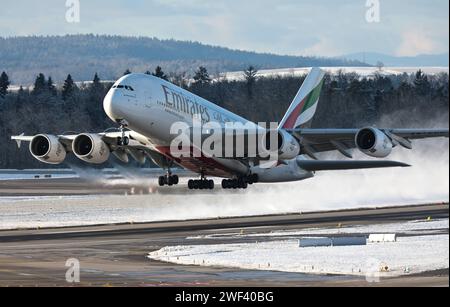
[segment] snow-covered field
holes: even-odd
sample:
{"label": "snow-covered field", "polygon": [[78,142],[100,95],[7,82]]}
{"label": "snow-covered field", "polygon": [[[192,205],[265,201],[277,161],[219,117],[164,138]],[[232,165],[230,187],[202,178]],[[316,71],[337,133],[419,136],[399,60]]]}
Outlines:
{"label": "snow-covered field", "polygon": [[[321,67],[330,74],[335,75],[340,72],[345,73],[355,73],[363,77],[372,77],[377,74],[384,75],[400,75],[404,73],[410,74],[416,72],[420,69],[426,73],[431,75],[441,73],[449,73],[449,67],[386,67],[380,70],[379,68],[375,67]],[[290,76],[301,76],[307,74],[311,68],[288,68],[284,69],[262,70],[258,71],[257,77],[264,77],[279,76],[283,77]],[[240,72],[231,72],[223,73],[220,78],[223,78],[232,81],[245,79],[241,70]]]}
{"label": "snow-covered field", "polygon": [[[149,253],[149,259],[186,265],[215,266],[222,267],[318,274],[334,274],[368,276],[390,277],[449,268],[449,235],[436,233],[432,235],[402,236],[394,243],[370,244],[363,246],[333,247],[321,247],[299,248],[297,239],[304,235],[312,235],[321,232],[316,229],[309,229],[296,232],[277,234],[292,238],[282,240],[257,242],[257,235],[254,243],[195,245],[166,247],[160,250]],[[417,233],[426,229],[443,230],[448,230],[449,221],[447,219],[433,222],[416,222],[400,224],[360,226],[343,229],[327,229],[322,231],[323,234],[335,234],[344,232],[353,233],[373,233],[396,230],[403,233]]]}
{"label": "snow-covered field", "polygon": [[256,238],[261,237],[286,238],[290,239],[301,236],[321,235],[366,234],[364,235],[371,234],[400,233],[404,235],[427,234],[434,234],[446,229],[449,229],[449,219],[441,219],[443,220],[411,221],[404,223],[392,223],[375,225],[364,225],[347,227],[345,226],[337,228],[313,228],[296,231],[281,231],[265,233],[242,234],[240,233],[229,233],[225,235],[211,235],[188,237],[188,239],[203,239],[236,238]]}

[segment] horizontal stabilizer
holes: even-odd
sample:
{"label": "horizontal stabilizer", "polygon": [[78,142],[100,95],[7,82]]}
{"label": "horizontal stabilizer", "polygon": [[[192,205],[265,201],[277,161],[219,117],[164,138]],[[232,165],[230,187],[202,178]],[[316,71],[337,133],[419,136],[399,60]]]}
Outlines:
{"label": "horizontal stabilizer", "polygon": [[297,163],[299,167],[307,171],[322,171],[343,170],[366,169],[377,168],[400,167],[410,167],[410,165],[404,163],[393,161],[332,161],[302,160],[298,159]]}

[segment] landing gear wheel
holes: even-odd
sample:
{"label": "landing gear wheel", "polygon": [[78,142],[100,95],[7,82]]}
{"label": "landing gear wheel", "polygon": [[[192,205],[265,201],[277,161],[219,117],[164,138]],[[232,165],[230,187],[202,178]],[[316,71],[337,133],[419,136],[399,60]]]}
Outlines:
{"label": "landing gear wheel", "polygon": [[194,180],[189,180],[188,183],[188,188],[191,190],[195,189],[194,188]]}
{"label": "landing gear wheel", "polygon": [[194,190],[198,190],[200,189],[200,185],[201,185],[200,181],[196,180],[194,180],[193,188]]}
{"label": "landing gear wheel", "polygon": [[252,183],[257,183],[259,182],[259,178],[258,174],[253,174],[250,176],[251,178]]}
{"label": "landing gear wheel", "polygon": [[243,181],[239,181],[239,188],[242,189],[247,189],[248,187],[248,186],[247,182]]}
{"label": "landing gear wheel", "polygon": [[229,188],[228,184],[228,180],[224,180],[226,179],[222,180],[222,184],[221,185],[223,189],[228,189]]}
{"label": "landing gear wheel", "polygon": [[165,186],[166,182],[165,178],[164,176],[160,176],[158,180],[158,183],[160,187],[161,187]]}

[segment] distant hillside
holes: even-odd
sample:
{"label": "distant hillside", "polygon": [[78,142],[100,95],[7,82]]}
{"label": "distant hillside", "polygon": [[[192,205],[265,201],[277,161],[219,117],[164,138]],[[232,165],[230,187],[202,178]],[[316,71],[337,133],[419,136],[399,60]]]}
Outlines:
{"label": "distant hillside", "polygon": [[186,73],[190,74],[201,65],[206,66],[211,73],[216,74],[220,72],[241,70],[250,65],[254,65],[259,69],[267,69],[297,67],[324,66],[332,67],[339,66],[368,66],[358,61],[351,61],[343,59],[285,56],[233,50],[227,48],[205,45],[195,42],[188,42],[172,40],[161,40],[154,38],[139,38],[115,36],[75,35],[68,36],[0,38],[0,71],[6,70],[15,84],[28,84],[33,82],[36,75],[41,72],[52,77],[57,83],[63,81],[69,72],[77,80],[91,80],[96,71],[103,79],[114,79],[122,75],[125,70],[129,69],[134,72],[143,72],[154,69],[157,65],[161,65],[166,72]]}
{"label": "distant hillside", "polygon": [[392,56],[380,53],[355,53],[341,57],[346,59],[364,61],[371,65],[376,65],[379,60],[386,66],[395,67],[449,67],[449,53],[440,54],[432,55],[420,55],[413,57],[400,57]]}

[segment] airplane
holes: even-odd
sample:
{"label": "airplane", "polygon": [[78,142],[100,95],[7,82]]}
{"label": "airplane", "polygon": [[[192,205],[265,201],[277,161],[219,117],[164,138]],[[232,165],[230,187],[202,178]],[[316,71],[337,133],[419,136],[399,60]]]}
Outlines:
{"label": "airplane", "polygon": [[[324,80],[325,72],[319,68],[312,68],[279,125],[269,129],[239,116],[171,83],[153,76],[144,74],[131,74],[121,77],[111,88],[104,99],[103,108],[108,117],[121,127],[116,131],[99,133],[84,133],[77,135],[65,135],[43,134],[32,136],[19,135],[10,137],[21,147],[21,142],[29,142],[29,149],[33,157],[44,163],[53,164],[63,163],[68,153],[72,153],[78,158],[88,163],[101,164],[107,162],[111,154],[127,164],[130,156],[137,161],[144,164],[148,157],[158,166],[167,172],[158,178],[158,186],[174,186],[179,184],[179,177],[171,171],[177,166],[199,174],[199,179],[188,180],[188,189],[193,190],[215,189],[215,181],[207,178],[222,178],[222,189],[247,189],[249,185],[260,183],[277,183],[298,181],[313,178],[316,172],[327,171],[398,167],[410,167],[405,163],[375,159],[360,161],[353,160],[352,150],[356,149],[373,158],[387,158],[397,146],[412,150],[411,140],[442,137],[449,137],[449,129],[399,129],[368,127],[360,129],[314,129],[310,127],[317,109]],[[226,131],[226,123],[239,123],[250,127],[248,134],[262,133],[263,137],[256,139],[258,143],[262,142],[267,150],[271,150],[277,160],[268,166],[262,154],[249,155],[245,152],[241,155],[225,156],[207,155],[203,147],[197,148],[201,155],[173,155],[173,145],[176,136],[170,133],[175,123],[182,123],[192,131],[196,121],[203,123],[216,122]],[[349,159],[335,160],[321,160],[318,154],[331,151],[336,151]],[[276,145],[269,141],[269,133],[271,138],[275,133]],[[200,128],[201,139],[205,139],[207,133]]]}

